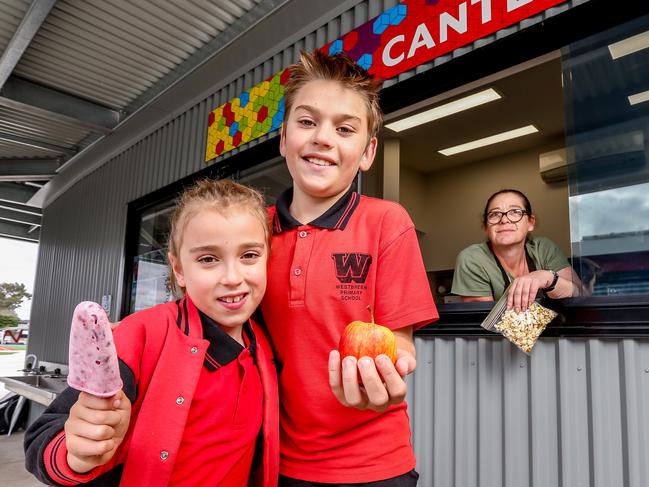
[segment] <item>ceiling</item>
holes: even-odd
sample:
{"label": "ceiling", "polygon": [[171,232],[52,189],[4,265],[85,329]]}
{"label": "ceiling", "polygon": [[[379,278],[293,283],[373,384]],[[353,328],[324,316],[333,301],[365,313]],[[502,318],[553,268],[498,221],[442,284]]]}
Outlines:
{"label": "ceiling", "polygon": [[162,2],[151,0],[0,0],[0,161],[0,236],[38,242],[42,213],[34,195],[65,163],[97,140],[110,134],[119,124],[206,60],[285,1],[275,0],[169,0]]}
{"label": "ceiling", "polygon": [[[501,99],[397,133],[385,127],[379,136],[383,139],[391,138],[400,140],[400,163],[404,166],[422,173],[429,173],[461,165],[502,156],[555,141],[564,135],[564,116],[560,58],[556,58],[535,66],[490,82],[474,83],[472,88],[449,98],[420,106],[411,112],[398,117],[388,117],[393,121],[457,99],[491,87],[501,95]],[[492,135],[525,126],[535,124],[539,132],[508,141],[449,156],[442,155],[437,151]]]}

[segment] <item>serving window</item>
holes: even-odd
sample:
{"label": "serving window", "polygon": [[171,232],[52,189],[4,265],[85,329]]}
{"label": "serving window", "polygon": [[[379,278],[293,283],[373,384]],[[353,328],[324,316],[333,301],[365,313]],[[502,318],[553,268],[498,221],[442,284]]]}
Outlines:
{"label": "serving window", "polygon": [[381,134],[383,155],[379,165],[382,171],[384,195],[400,201],[408,209],[420,233],[420,245],[434,295],[439,304],[456,303],[460,298],[451,294],[451,284],[457,255],[466,246],[486,240],[480,217],[488,196],[504,188],[518,189],[529,197],[538,222],[533,234],[550,238],[562,249],[583,282],[588,304],[609,296],[638,296],[631,301],[643,300],[649,292],[649,167],[647,162],[649,126],[649,18],[645,16],[561,49],[387,115],[385,127]]}

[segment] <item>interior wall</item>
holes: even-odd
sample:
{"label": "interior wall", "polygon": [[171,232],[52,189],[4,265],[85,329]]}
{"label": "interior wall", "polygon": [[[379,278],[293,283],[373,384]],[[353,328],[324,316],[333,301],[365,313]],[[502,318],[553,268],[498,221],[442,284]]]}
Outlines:
{"label": "interior wall", "polygon": [[361,190],[362,194],[373,197],[379,198],[383,198],[383,158],[384,148],[383,141],[379,139],[379,143],[377,149],[376,156],[372,165],[368,171],[362,173],[361,178]]}
{"label": "interior wall", "polygon": [[543,181],[539,173],[538,157],[540,153],[560,148],[562,141],[490,160],[481,161],[442,171],[424,174],[401,167],[401,203],[410,213],[418,229],[426,233],[420,240],[424,262],[428,271],[448,270],[454,267],[457,254],[468,245],[482,241],[485,237],[481,225],[481,215],[488,196],[501,189],[510,188],[518,189],[527,195],[531,202],[533,211],[537,217],[536,235],[542,235],[554,240],[570,257],[570,241],[567,182],[548,184]]}

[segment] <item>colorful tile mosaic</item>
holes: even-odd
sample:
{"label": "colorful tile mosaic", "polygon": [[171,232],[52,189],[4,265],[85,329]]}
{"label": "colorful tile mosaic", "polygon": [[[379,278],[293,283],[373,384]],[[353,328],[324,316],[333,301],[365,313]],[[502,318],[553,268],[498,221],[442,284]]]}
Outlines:
{"label": "colorful tile mosaic", "polygon": [[287,68],[212,111],[209,115],[205,161],[208,161],[266,133],[279,129],[283,120],[284,112],[283,95],[289,74]]}

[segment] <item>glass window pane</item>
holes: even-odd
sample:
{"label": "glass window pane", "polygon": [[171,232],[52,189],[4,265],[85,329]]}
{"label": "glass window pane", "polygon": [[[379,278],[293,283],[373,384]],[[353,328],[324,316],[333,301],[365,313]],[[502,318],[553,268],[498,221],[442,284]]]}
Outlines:
{"label": "glass window pane", "polygon": [[131,313],[174,299],[168,288],[167,241],[170,228],[170,219],[173,208],[173,201],[167,201],[154,207],[144,211],[141,216],[137,255],[135,256],[133,264],[133,282],[131,292]]}
{"label": "glass window pane", "polygon": [[575,267],[594,295],[641,294],[649,292],[649,161],[647,157],[649,129],[649,15],[569,46],[564,50],[563,61],[564,96],[566,108],[566,127],[572,248]]}

